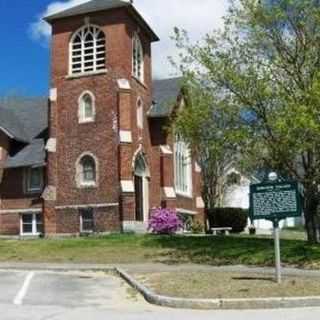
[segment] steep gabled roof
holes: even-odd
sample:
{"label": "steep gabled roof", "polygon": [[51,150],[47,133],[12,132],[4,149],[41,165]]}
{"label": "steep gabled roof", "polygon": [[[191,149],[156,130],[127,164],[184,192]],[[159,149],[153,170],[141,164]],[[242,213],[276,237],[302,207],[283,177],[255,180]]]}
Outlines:
{"label": "steep gabled roof", "polygon": [[12,168],[44,165],[46,153],[45,152],[45,140],[44,140],[48,126],[48,100],[45,98],[31,98],[21,97],[19,98],[0,98],[0,130],[4,131],[7,136],[14,141],[7,160],[5,164],[5,168]]}
{"label": "steep gabled roof", "polygon": [[46,154],[45,149],[45,143],[44,139],[35,139],[29,144],[23,147],[14,154],[9,156],[5,164],[5,168],[9,168],[30,167],[43,166],[45,163]]}
{"label": "steep gabled roof", "polygon": [[24,129],[23,125],[15,114],[15,113],[10,110],[3,108],[0,107],[0,130],[5,133],[8,137],[17,141],[22,142],[28,143],[29,141],[28,135]]}
{"label": "steep gabled roof", "polygon": [[155,80],[153,83],[153,104],[150,109],[148,113],[148,118],[164,118],[170,116],[176,104],[177,99],[181,92],[181,85],[182,78],[171,78],[169,79]]}
{"label": "steep gabled roof", "polygon": [[126,7],[136,20],[147,30],[151,37],[153,41],[158,41],[159,37],[155,33],[145,20],[135,8],[130,0],[92,0],[82,4],[74,6],[51,15],[44,17],[44,20],[50,23],[54,22],[56,20],[73,16],[87,14],[100,11],[104,11],[119,8]]}
{"label": "steep gabled roof", "polygon": [[29,142],[36,138],[48,128],[48,102],[47,98],[12,97],[8,98],[0,98],[0,126],[7,130],[11,135],[12,139],[22,142]]}

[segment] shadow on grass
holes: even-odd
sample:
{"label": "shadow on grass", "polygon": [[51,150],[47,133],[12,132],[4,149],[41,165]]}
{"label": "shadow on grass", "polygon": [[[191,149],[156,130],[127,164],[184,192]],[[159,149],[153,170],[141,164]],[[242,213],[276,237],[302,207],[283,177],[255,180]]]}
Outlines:
{"label": "shadow on grass", "polygon": [[[141,242],[143,246],[167,249],[161,256],[155,254],[154,258],[158,258],[162,263],[190,263],[218,265],[242,264],[249,265],[274,266],[274,247],[273,240],[247,237],[238,237],[234,236],[226,237],[196,237],[174,236],[154,236],[150,235],[143,238],[145,239]],[[295,266],[306,266],[310,265],[320,268],[320,246],[310,246],[307,242],[298,240],[281,240],[282,260],[284,264]]]}
{"label": "shadow on grass", "polygon": [[274,278],[266,277],[232,277],[232,280],[241,281],[266,281],[274,283]]}

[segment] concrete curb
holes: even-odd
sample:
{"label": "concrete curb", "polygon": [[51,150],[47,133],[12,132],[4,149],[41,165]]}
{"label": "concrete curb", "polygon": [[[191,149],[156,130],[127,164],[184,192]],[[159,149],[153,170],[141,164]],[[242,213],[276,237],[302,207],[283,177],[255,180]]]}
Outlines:
{"label": "concrete curb", "polygon": [[119,268],[115,268],[120,277],[136,290],[143,295],[146,301],[152,304],[165,307],[185,309],[214,310],[222,309],[227,310],[238,309],[236,310],[251,309],[268,309],[291,308],[314,307],[320,307],[320,296],[310,297],[280,298],[268,298],[246,299],[188,299],[168,297],[156,294],[151,290],[140,283],[125,271]]}
{"label": "concrete curb", "polygon": [[285,298],[268,298],[246,299],[189,299],[169,297],[156,294],[151,290],[139,282],[122,268],[109,265],[75,265],[30,264],[26,263],[18,264],[2,264],[0,266],[0,270],[21,270],[46,271],[59,272],[82,271],[108,272],[116,274],[144,297],[147,302],[154,305],[172,308],[187,309],[210,310],[221,310],[266,309],[293,308],[316,307],[320,307],[320,296]]}
{"label": "concrete curb", "polygon": [[65,272],[78,271],[89,272],[91,271],[96,272],[110,272],[118,274],[115,266],[111,266],[103,265],[100,266],[96,265],[57,265],[35,264],[23,263],[21,264],[0,264],[0,270],[26,271],[32,271]]}

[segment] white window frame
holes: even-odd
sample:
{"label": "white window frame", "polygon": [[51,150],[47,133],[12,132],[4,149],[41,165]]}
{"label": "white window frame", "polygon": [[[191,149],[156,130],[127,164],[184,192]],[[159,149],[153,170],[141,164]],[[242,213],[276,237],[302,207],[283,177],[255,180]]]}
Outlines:
{"label": "white window frame", "polygon": [[[25,169],[25,180],[24,178],[25,192],[28,193],[40,193],[43,188],[43,182],[44,178],[43,171],[43,167],[36,167],[34,168],[30,167]],[[32,171],[35,170],[39,170],[41,174],[40,177],[40,182],[39,186],[35,187],[32,187],[31,185],[31,181]]]}
{"label": "white window frame", "polygon": [[144,127],[144,105],[142,99],[139,97],[137,100],[137,106],[136,104],[137,112],[137,126],[139,129],[143,129]]}
{"label": "white window frame", "polygon": [[[95,103],[96,105],[96,100],[94,94],[90,91],[84,91],[80,96],[78,102],[78,115],[79,123],[81,124],[86,123],[90,123],[95,122],[96,114],[96,108]],[[85,109],[84,98],[87,96],[89,96],[91,100],[92,112],[92,116],[90,117],[86,117],[85,113]]]}
{"label": "white window frame", "polygon": [[[136,34],[135,34],[132,41],[132,73],[133,77],[140,81],[142,83],[144,83],[144,52],[142,44],[140,37]],[[139,60],[139,56],[141,60],[140,62]]]}
{"label": "white window frame", "polygon": [[193,174],[192,158],[190,149],[186,143],[178,139],[177,139],[174,145],[174,165],[175,187],[177,195],[181,195],[182,196],[192,198],[193,189],[192,172]]}
{"label": "white window frame", "polygon": [[[37,230],[37,216],[42,214],[40,213],[24,213],[20,215],[20,235],[23,236],[40,236],[42,233]],[[23,232],[23,224],[24,226],[23,220],[23,216],[26,216],[24,215],[28,215],[32,216],[32,231],[31,233],[27,233]],[[42,228],[43,226],[43,219],[42,221]]]}
{"label": "white window frame", "polygon": [[[99,172],[99,164],[97,158],[91,153],[86,152],[81,155],[78,159],[76,165],[76,181],[78,188],[93,188],[98,186]],[[95,165],[95,181],[84,181],[83,178],[83,170],[82,161],[84,157],[89,157],[94,161]]]}
{"label": "white window frame", "polygon": [[[106,70],[106,37],[104,31],[98,26],[90,24],[86,24],[76,31],[71,38],[69,44],[69,75],[71,76],[97,72]],[[90,32],[93,37],[93,41],[89,41],[88,43],[93,45],[90,47],[85,47],[85,38],[89,32],[85,33],[87,28],[93,28],[93,32],[94,33]],[[80,48],[74,49],[74,40],[79,36],[80,38]],[[97,38],[101,31],[105,37],[102,39]],[[84,63],[92,63],[92,67],[86,67]],[[85,50],[90,50],[92,49],[94,53],[85,53]],[[89,60],[84,59],[89,56],[93,56],[93,59]],[[79,59],[81,61],[73,62],[74,57],[75,59]],[[104,44],[98,44],[102,41],[104,39]],[[98,58],[98,55],[101,55],[104,54],[104,56]],[[81,67],[75,68],[76,65],[80,65]]]}

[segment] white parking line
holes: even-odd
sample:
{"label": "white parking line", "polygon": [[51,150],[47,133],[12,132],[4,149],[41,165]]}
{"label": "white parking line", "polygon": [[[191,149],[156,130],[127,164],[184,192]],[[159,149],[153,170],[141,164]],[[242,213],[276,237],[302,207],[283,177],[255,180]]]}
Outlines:
{"label": "white parking line", "polygon": [[23,285],[20,290],[17,294],[13,302],[16,305],[22,305],[23,301],[24,298],[27,292],[30,285],[31,281],[35,274],[34,272],[29,272],[26,277],[24,282]]}

